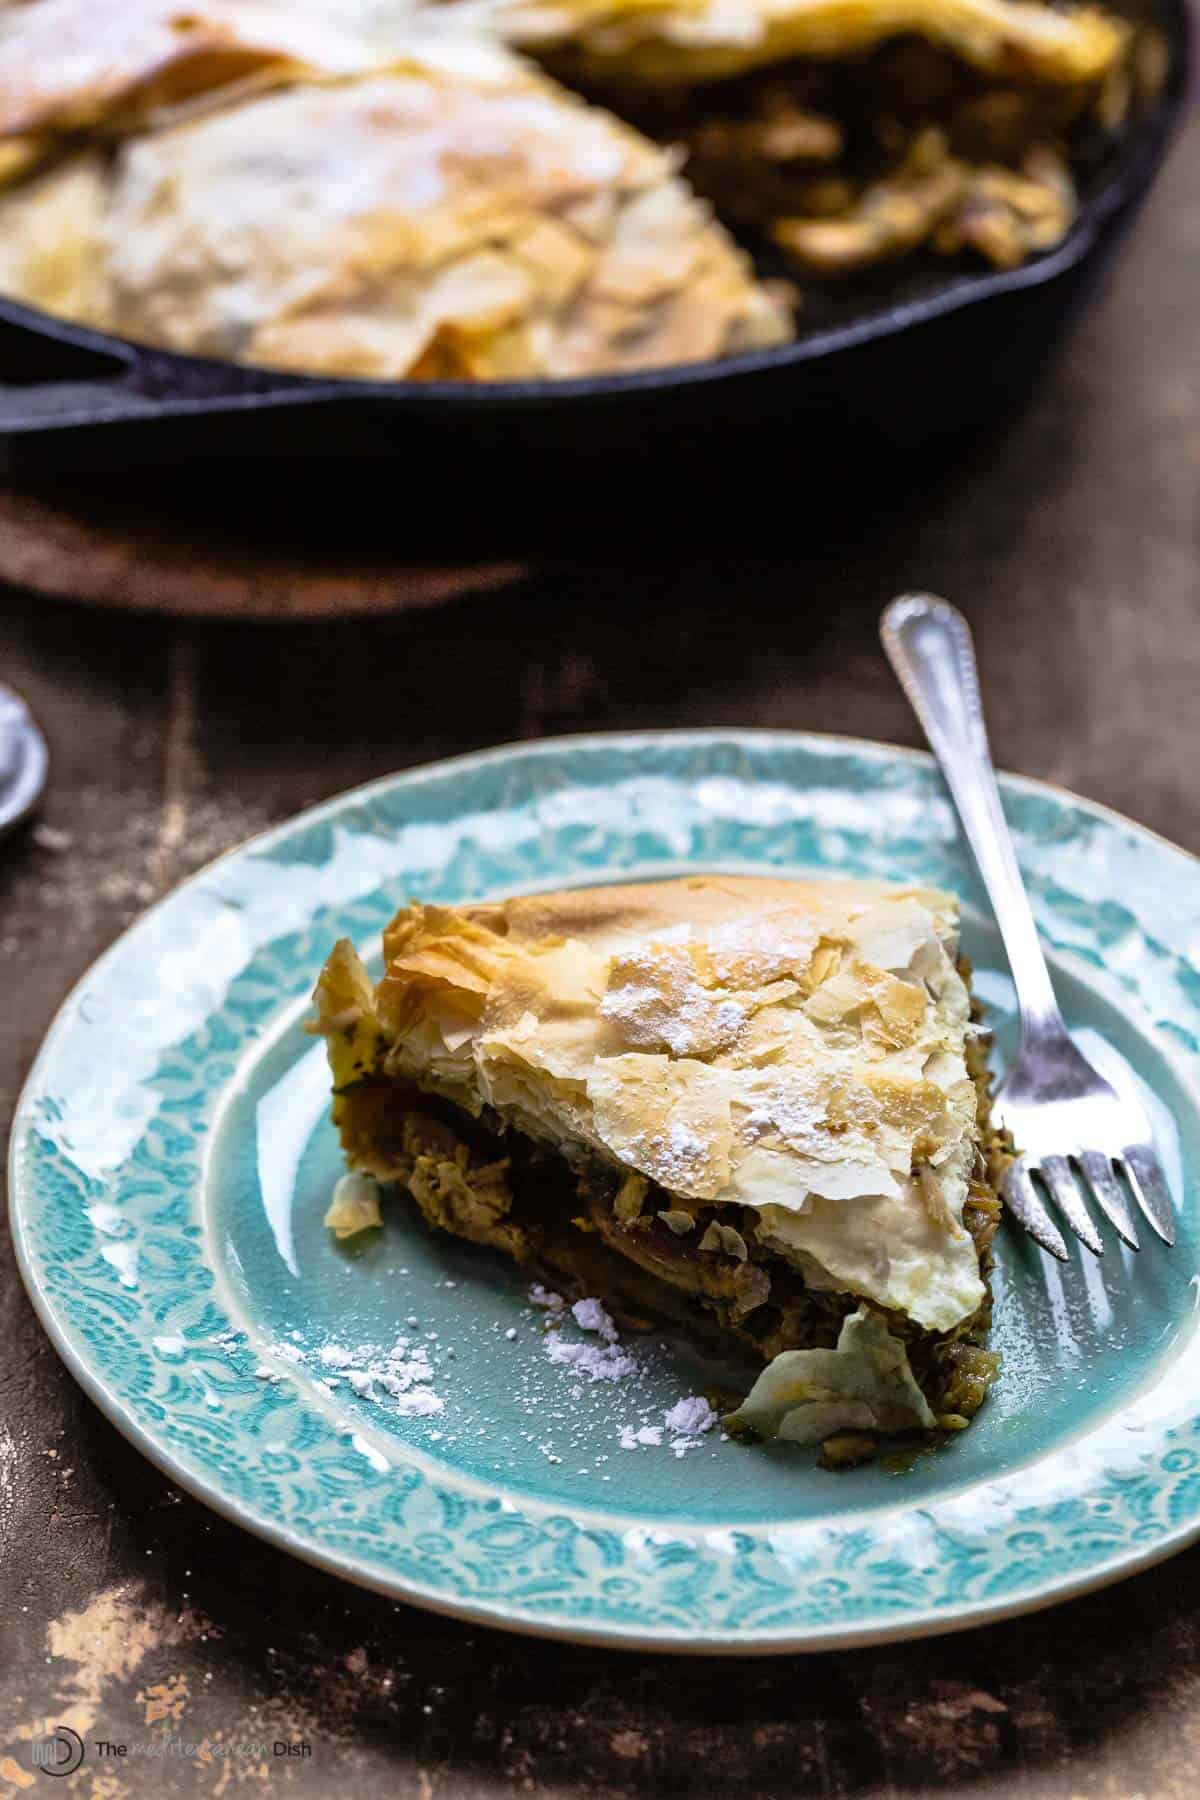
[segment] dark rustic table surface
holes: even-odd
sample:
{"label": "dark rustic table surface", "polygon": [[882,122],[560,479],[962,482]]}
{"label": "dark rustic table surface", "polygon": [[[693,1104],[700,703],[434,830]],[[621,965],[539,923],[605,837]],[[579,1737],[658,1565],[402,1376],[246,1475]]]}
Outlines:
{"label": "dark rustic table surface", "polygon": [[[985,441],[887,488],[852,493],[819,524],[797,502],[765,551],[755,519],[700,544],[696,521],[637,549],[548,569],[508,592],[360,625],[196,625],[86,611],[11,591],[2,598],[3,676],[23,691],[45,722],[55,761],[42,824],[0,850],[0,1087],[9,1110],[41,1036],[67,986],[146,904],[220,849],[344,787],[404,766],[493,743],[581,729],[720,724],[821,728],[912,744],[915,726],[877,651],[876,612],[890,592],[919,583],[957,598],[978,632],[997,758],[1005,766],[1071,786],[1200,851],[1200,358],[1196,332],[1200,246],[1200,136],[1194,128],[1176,153],[1113,285],[1076,334],[1033,405]],[[494,1797],[511,1791],[594,1800],[631,1796],[1011,1796],[1018,1800],[1180,1800],[1200,1793],[1200,1549],[1106,1592],[1019,1621],[922,1643],[798,1659],[689,1661],[546,1644],[433,1617],[347,1587],[247,1537],[174,1489],[96,1413],[56,1361],[4,1250],[0,1260],[0,1797],[41,1787],[28,1747],[44,1721],[71,1723],[86,1739],[307,1743],[310,1755],[239,1762],[181,1754],[138,1765],[92,1754],[65,1786],[94,1797],[215,1793],[248,1782],[303,1794]]]}

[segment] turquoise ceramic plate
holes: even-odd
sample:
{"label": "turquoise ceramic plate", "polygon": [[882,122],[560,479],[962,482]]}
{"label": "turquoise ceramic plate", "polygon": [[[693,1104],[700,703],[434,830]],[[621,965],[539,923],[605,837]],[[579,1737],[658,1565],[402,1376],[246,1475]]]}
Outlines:
{"label": "turquoise ceramic plate", "polygon": [[[16,1245],[30,1293],[62,1357],[99,1406],[173,1479],[253,1531],[349,1578],[425,1605],[513,1628],[609,1643],[697,1650],[794,1650],[939,1631],[1041,1605],[1137,1569],[1200,1533],[1200,1353],[1197,1348],[1200,1013],[1200,867],[1185,854],[1104,810],[1032,782],[1007,781],[1006,802],[1067,1015],[1090,1056],[1140,1089],[1155,1115],[1181,1221],[1178,1245],[1055,1264],[1015,1232],[1001,1241],[996,1329],[1004,1376],[969,1434],[900,1474],[875,1466],[834,1477],[794,1446],[752,1451],[711,1435],[680,1457],[669,1442],[621,1446],[705,1379],[681,1348],[636,1341],[634,1376],[587,1384],[545,1357],[539,1318],[514,1270],[397,1217],[354,1252],[336,1246],[320,1223],[340,1163],[326,1115],[324,1052],[301,1029],[316,970],[339,933],[370,947],[401,898],[458,899],[694,869],[809,871],[916,879],[956,887],[966,902],[966,938],[1005,1053],[1012,1043],[1011,988],[939,782],[927,758],[849,740],[751,732],[585,738],[511,748],[386,780],[307,813],[207,869],[144,917],[86,977],[56,1020],[32,1073],[13,1133],[11,1186]],[[392,1393],[345,1376],[401,1337],[410,1343]]]}

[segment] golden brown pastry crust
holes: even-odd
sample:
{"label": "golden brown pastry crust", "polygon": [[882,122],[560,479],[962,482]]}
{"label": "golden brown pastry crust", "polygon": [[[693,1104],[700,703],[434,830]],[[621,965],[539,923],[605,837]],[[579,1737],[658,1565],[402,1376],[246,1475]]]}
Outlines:
{"label": "golden brown pastry crust", "polygon": [[[567,889],[456,908],[459,916],[500,935],[515,944],[533,945],[554,937],[574,937],[598,947],[615,946],[626,938],[638,940],[686,925],[698,932],[755,915],[765,923],[776,908],[785,916],[814,917],[897,892],[894,884],[885,882],[814,880],[717,874],[643,883]],[[401,913],[385,935],[385,947],[406,935],[411,911]]]}

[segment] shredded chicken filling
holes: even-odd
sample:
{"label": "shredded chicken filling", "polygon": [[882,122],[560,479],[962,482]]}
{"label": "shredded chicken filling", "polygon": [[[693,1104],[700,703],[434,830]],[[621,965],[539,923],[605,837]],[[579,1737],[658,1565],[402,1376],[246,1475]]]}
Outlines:
{"label": "shredded chicken filling", "polygon": [[[336,1093],[334,1115],[351,1165],[405,1188],[430,1226],[496,1249],[577,1293],[599,1293],[629,1325],[669,1321],[702,1337],[732,1339],[765,1363],[787,1350],[835,1347],[844,1321],[861,1305],[861,1296],[808,1285],[801,1271],[758,1242],[750,1209],[682,1201],[643,1176],[631,1175],[589,1157],[571,1165],[561,1154],[508,1129],[489,1109],[474,1119],[443,1097],[421,1092],[413,1083],[361,1068]],[[949,1333],[925,1333],[902,1314],[886,1313],[889,1332],[905,1344],[914,1376],[942,1429],[960,1429],[981,1405],[999,1362],[984,1348],[992,1310],[989,1292],[977,1312]],[[1000,1211],[982,1154],[964,1214],[986,1280]],[[986,1070],[981,1052],[970,1059],[986,1121]],[[1003,1154],[999,1138],[984,1132],[990,1156]]]}
{"label": "shredded chicken filling", "polygon": [[900,38],[854,58],[782,61],[723,80],[650,92],[606,72],[588,91],[651,136],[684,146],[687,179],[753,247],[761,267],[789,273],[800,283],[797,302],[821,282],[854,275],[915,255],[975,260],[1010,269],[1061,244],[1079,214],[1079,175],[1098,162],[1118,131],[1159,92],[1165,74],[1161,43],[1142,30],[1096,79],[1066,84],[1015,79],[1008,72],[981,71],[953,53],[916,38]]}

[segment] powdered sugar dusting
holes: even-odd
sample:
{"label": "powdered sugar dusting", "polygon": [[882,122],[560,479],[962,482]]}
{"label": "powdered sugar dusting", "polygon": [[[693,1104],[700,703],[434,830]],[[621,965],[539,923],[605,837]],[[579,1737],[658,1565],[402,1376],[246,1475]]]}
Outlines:
{"label": "powdered sugar dusting", "polygon": [[443,1413],[445,1404],[440,1396],[428,1389],[422,1388],[396,1398],[395,1410],[400,1417],[429,1417]]}
{"label": "powdered sugar dusting", "polygon": [[809,1149],[822,1143],[822,1128],[829,1124],[825,1101],[813,1080],[783,1078],[766,1093],[758,1096],[742,1121],[743,1135],[752,1141],[768,1135],[777,1135],[794,1148]]}
{"label": "powdered sugar dusting", "polygon": [[581,1329],[598,1334],[605,1342],[612,1344],[618,1342],[618,1334],[612,1319],[598,1300],[586,1297],[574,1303],[571,1313]]}
{"label": "powdered sugar dusting", "polygon": [[661,1137],[655,1138],[652,1144],[656,1176],[662,1186],[671,1191],[686,1192],[704,1177],[708,1165],[709,1147],[704,1138],[682,1121],[674,1120]]}
{"label": "powdered sugar dusting", "polygon": [[558,1336],[548,1336],[545,1343],[545,1353],[551,1362],[569,1367],[593,1381],[618,1381],[636,1373],[637,1365],[632,1357],[616,1345],[598,1345],[585,1342],[572,1342]]}
{"label": "powdered sugar dusting", "polygon": [[[402,1418],[430,1418],[444,1411],[445,1401],[434,1389],[434,1370],[427,1347],[401,1335],[388,1344],[368,1343],[351,1346],[331,1339],[308,1351],[295,1341],[271,1344],[268,1359],[257,1362],[250,1372],[259,1380],[273,1386],[306,1372],[320,1391],[333,1398],[340,1389]],[[243,1353],[243,1336],[229,1328],[210,1342],[231,1359]],[[301,1335],[293,1331],[292,1340]]]}
{"label": "powdered sugar dusting", "polygon": [[613,964],[609,987],[600,1004],[601,1016],[618,1027],[627,1042],[643,1050],[666,1050],[676,1057],[704,1057],[730,1045],[747,1022],[746,1009],[731,997],[710,991],[699,979],[688,948],[659,941],[622,955]]}
{"label": "powdered sugar dusting", "polygon": [[530,1286],[528,1297],[532,1305],[544,1308],[552,1312],[562,1312],[566,1307],[566,1302],[562,1295],[547,1289],[540,1284],[535,1283]]}
{"label": "powdered sugar dusting", "polygon": [[701,1447],[703,1435],[711,1430],[718,1422],[718,1416],[703,1396],[693,1395],[682,1399],[664,1413],[662,1426],[621,1426],[618,1439],[622,1450],[635,1450],[647,1447],[662,1447],[664,1430],[670,1437],[669,1449],[677,1459]]}
{"label": "powdered sugar dusting", "polygon": [[705,1398],[693,1395],[680,1400],[663,1416],[666,1429],[677,1435],[698,1435],[710,1430],[716,1422],[717,1416]]}
{"label": "powdered sugar dusting", "polygon": [[657,1447],[662,1445],[663,1431],[662,1426],[644,1426],[640,1427],[622,1426],[619,1436],[621,1448],[628,1450],[644,1447]]}
{"label": "powdered sugar dusting", "polygon": [[707,946],[714,971],[723,984],[739,987],[758,987],[777,979],[801,975],[809,965],[820,936],[819,925],[811,921],[800,921],[789,911],[777,915],[756,913],[727,921],[708,932]]}
{"label": "powdered sugar dusting", "polygon": [[444,1400],[433,1390],[434,1372],[426,1346],[399,1335],[390,1346],[369,1344],[352,1347],[332,1341],[320,1346],[316,1359],[326,1372],[321,1385],[330,1393],[342,1382],[360,1399],[382,1406],[399,1417],[418,1418],[435,1416],[444,1410]]}
{"label": "powdered sugar dusting", "polygon": [[[609,1314],[598,1300],[588,1297],[575,1302],[569,1313],[581,1330],[602,1338],[599,1344],[564,1336],[561,1313],[550,1320],[544,1343],[545,1355],[551,1364],[593,1381],[620,1383],[632,1399],[644,1372],[633,1352],[624,1346]],[[637,1421],[620,1424],[616,1438],[622,1451],[669,1448],[676,1459],[701,1448],[704,1436],[718,1423],[718,1415],[702,1395],[687,1395],[658,1415],[662,1423],[652,1422],[643,1405]],[[573,1393],[580,1398],[583,1390],[577,1387]],[[556,1452],[549,1460],[560,1461]]]}
{"label": "powdered sugar dusting", "polygon": [[[515,1297],[442,1274],[427,1285],[446,1292],[448,1307],[439,1304],[435,1329],[413,1286],[404,1291],[409,1268],[390,1267],[381,1271],[395,1288],[394,1314],[405,1323],[396,1334],[355,1332],[347,1314],[323,1337],[294,1330],[256,1347],[253,1338],[232,1328],[202,1342],[178,1341],[183,1367],[192,1351],[219,1351],[271,1387],[291,1381],[306,1382],[377,1475],[385,1476],[393,1467],[384,1433],[407,1431],[436,1455],[458,1446],[498,1479],[511,1470],[514,1452],[561,1466],[564,1481],[579,1475],[594,1484],[612,1482],[623,1450],[680,1458],[708,1445],[710,1456],[719,1455],[717,1440],[706,1436],[716,1415],[697,1394],[672,1402],[676,1348],[649,1335],[622,1333],[599,1297],[568,1298],[538,1283],[526,1291],[524,1307]],[[505,1371],[499,1387],[478,1372],[499,1362]],[[368,1409],[375,1415],[369,1428],[363,1421]]]}

